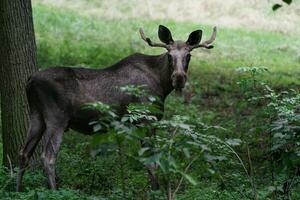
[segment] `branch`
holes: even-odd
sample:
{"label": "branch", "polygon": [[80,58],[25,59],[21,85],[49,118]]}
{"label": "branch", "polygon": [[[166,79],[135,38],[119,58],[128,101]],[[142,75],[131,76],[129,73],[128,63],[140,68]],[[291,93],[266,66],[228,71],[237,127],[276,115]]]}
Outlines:
{"label": "branch", "polygon": [[[176,188],[173,193],[172,197],[173,197],[174,200],[175,198],[175,196],[179,189],[183,181],[184,177],[182,176],[178,183],[177,187]],[[184,173],[188,173],[187,172],[191,166],[200,156],[197,156],[192,160],[191,161],[186,167],[184,171]]]}

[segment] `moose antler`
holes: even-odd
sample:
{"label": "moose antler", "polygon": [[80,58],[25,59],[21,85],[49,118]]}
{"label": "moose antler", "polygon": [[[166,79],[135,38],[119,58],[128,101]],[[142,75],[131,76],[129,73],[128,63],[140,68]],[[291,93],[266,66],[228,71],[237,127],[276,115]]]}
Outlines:
{"label": "moose antler", "polygon": [[168,45],[161,43],[156,43],[152,42],[150,38],[146,37],[142,28],[140,28],[139,31],[142,39],[147,42],[149,46],[154,47],[162,47],[168,49],[169,49]]}
{"label": "moose antler", "polygon": [[209,49],[213,48],[213,45],[211,45],[214,41],[216,37],[217,29],[217,27],[214,27],[213,30],[213,32],[210,39],[201,43],[197,45],[191,46],[191,49],[198,48],[205,48]]}

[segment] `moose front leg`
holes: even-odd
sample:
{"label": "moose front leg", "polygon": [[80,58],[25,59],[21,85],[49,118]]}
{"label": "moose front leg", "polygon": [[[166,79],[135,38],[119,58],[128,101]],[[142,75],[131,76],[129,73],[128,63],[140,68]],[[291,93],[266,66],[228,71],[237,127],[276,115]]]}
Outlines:
{"label": "moose front leg", "polygon": [[[152,190],[159,190],[159,183],[158,178],[156,174],[156,171],[158,167],[155,163],[151,163],[153,164],[147,164],[145,167],[147,168],[148,176],[150,184]],[[143,141],[142,142],[141,146],[150,148],[151,153],[154,154],[154,146],[151,142]],[[151,128],[148,132],[148,136],[150,137],[155,135],[155,129]]]}
{"label": "moose front leg", "polygon": [[159,183],[158,178],[155,172],[157,168],[157,165],[155,164],[148,164],[150,165],[146,165],[147,170],[150,183],[152,191],[153,190],[159,190]]}

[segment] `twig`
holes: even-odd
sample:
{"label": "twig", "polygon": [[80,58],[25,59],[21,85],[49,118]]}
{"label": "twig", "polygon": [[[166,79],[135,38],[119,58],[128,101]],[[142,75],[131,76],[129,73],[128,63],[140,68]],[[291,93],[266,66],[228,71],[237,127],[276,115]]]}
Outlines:
{"label": "twig", "polygon": [[[175,198],[176,194],[178,191],[183,181],[184,177],[182,176],[178,183],[178,184],[175,190],[174,191],[172,197],[173,195],[173,200]],[[187,172],[191,166],[200,156],[198,156],[194,158],[186,167],[184,171],[184,173],[188,173]]]}
{"label": "twig", "polygon": [[257,199],[258,199],[256,188],[254,184],[253,175],[253,171],[251,159],[250,154],[249,146],[247,144],[247,150],[248,158],[249,166],[251,181],[252,183],[251,184],[254,195],[254,198]]}
{"label": "twig", "polygon": [[6,155],[9,163],[10,171],[11,178],[15,177],[14,176],[13,168],[12,167],[12,163],[10,158],[8,154]]}
{"label": "twig", "polygon": [[295,174],[292,178],[287,188],[288,191],[292,190],[292,187],[297,176],[297,173],[298,169],[297,169]]}
{"label": "twig", "polygon": [[[239,190],[235,189],[234,187],[229,184],[227,184],[226,187],[228,186],[229,187],[233,190],[237,192],[242,196],[245,198],[249,198],[248,199],[250,198],[247,196]],[[222,175],[220,173],[220,177],[223,184],[225,184],[225,181]],[[230,195],[235,199],[237,198],[234,196],[233,195],[230,191]]]}
{"label": "twig", "polygon": [[[171,155],[171,150],[174,142],[173,139],[175,136],[178,129],[178,128],[177,126],[171,134],[171,141],[169,145],[168,157],[172,156]],[[172,192],[172,188],[169,178],[167,181],[167,198],[168,200],[172,200],[173,199],[172,195],[173,197]]]}
{"label": "twig", "polygon": [[119,144],[118,151],[118,153],[120,161],[120,167],[119,165],[121,173],[122,184],[121,182],[122,186],[122,191],[123,199],[126,199],[126,184],[124,169],[124,160],[123,156],[126,156],[123,153],[122,149],[121,144]]}
{"label": "twig", "polygon": [[8,154],[6,155],[9,163],[10,171],[10,177],[2,187],[0,190],[0,192],[3,192],[4,190],[8,185],[14,178],[15,175],[13,171],[12,166],[11,160]]}
{"label": "twig", "polygon": [[167,199],[169,200],[173,200],[172,190],[172,186],[171,185],[170,180],[168,180],[168,184],[167,188],[168,186],[167,191]]}
{"label": "twig", "polygon": [[[256,187],[255,186],[251,177],[248,172],[248,170],[247,170],[245,165],[244,164],[242,160],[235,150],[229,145],[225,142],[224,141],[225,146],[231,150],[233,154],[237,157],[244,170],[246,174],[248,179],[250,182],[252,189]],[[256,195],[255,199],[258,199]]]}

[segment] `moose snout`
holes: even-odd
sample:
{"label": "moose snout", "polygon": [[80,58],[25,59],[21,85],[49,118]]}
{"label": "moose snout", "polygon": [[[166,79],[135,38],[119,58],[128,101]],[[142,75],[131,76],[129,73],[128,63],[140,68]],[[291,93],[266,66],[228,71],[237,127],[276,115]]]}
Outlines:
{"label": "moose snout", "polygon": [[175,89],[175,90],[179,90],[183,88],[184,88],[187,78],[187,75],[184,73],[180,72],[177,72],[173,73],[171,77],[172,79],[172,84]]}

